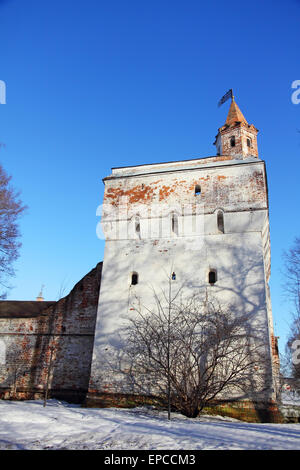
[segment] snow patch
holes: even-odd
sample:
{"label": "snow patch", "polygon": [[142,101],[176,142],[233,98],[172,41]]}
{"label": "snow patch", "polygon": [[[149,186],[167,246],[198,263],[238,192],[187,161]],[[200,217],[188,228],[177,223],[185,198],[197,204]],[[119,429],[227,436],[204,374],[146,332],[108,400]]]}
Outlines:
{"label": "snow patch", "polygon": [[258,424],[242,422],[232,418],[204,415],[194,419],[184,417],[178,413],[172,413],[172,420],[168,421],[166,412],[149,407],[144,407],[129,409],[108,408],[104,409],[84,408],[55,400],[49,400],[45,408],[42,401],[24,401],[20,402],[6,401],[0,401],[0,450],[47,449],[94,450],[98,449],[141,450],[166,450],[251,449],[300,449],[300,424]]}

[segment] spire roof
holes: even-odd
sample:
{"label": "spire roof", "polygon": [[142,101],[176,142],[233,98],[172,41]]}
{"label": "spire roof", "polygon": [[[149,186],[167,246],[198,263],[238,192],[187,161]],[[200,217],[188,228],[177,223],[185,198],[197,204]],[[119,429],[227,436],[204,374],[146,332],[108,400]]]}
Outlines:
{"label": "spire roof", "polygon": [[238,120],[238,122],[243,122],[247,124],[248,124],[240,109],[239,108],[234,99],[234,97],[232,97],[232,101],[230,107],[226,121],[226,124],[229,125],[235,124]]}

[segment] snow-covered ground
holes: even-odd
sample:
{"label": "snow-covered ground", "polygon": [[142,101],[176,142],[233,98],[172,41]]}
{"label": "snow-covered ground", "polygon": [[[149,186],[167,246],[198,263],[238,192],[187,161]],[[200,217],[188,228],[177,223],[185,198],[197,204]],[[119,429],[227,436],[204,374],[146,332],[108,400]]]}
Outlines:
{"label": "snow-covered ground", "polygon": [[295,392],[291,392],[286,392],[282,393],[281,398],[283,404],[288,405],[300,406],[300,395]]}
{"label": "snow-covered ground", "polygon": [[179,414],[172,414],[172,420],[168,422],[166,413],[148,408],[122,409],[111,408],[105,409],[88,409],[50,399],[44,409],[42,401],[33,401],[17,402],[0,400],[0,449],[72,449],[139,450],[154,450],[247,449],[300,449],[300,424],[251,424],[228,418],[204,416],[194,419],[189,419]]}

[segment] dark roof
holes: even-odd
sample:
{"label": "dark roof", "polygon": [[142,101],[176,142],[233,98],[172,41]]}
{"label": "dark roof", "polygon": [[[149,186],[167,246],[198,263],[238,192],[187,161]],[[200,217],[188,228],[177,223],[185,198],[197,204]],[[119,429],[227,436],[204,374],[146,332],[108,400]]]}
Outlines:
{"label": "dark roof", "polygon": [[117,167],[112,167],[111,170],[120,169],[131,168],[143,166],[151,166],[168,164],[173,163],[177,163],[193,161],[210,158],[215,158],[218,156],[216,155],[212,155],[214,156],[199,157],[187,159],[180,160],[161,162],[152,163],[148,163],[133,165]]}
{"label": "dark roof", "polygon": [[12,300],[6,301],[2,300],[4,301],[0,301],[0,318],[24,318],[35,317],[39,315],[46,309],[50,306],[55,304],[55,301],[18,301]]}

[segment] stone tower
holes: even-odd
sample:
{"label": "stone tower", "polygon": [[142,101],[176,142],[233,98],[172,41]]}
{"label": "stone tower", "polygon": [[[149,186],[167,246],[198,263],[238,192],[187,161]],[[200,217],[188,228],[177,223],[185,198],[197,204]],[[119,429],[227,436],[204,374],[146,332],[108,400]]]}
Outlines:
{"label": "stone tower", "polygon": [[217,155],[231,155],[238,159],[244,159],[250,157],[258,157],[257,136],[258,131],[252,124],[248,124],[246,120],[235,101],[233,96],[232,100],[227,118],[225,124],[219,130],[214,145],[216,145],[217,151]]}
{"label": "stone tower", "polygon": [[122,333],[128,314],[134,310],[135,302],[151,305],[154,292],[168,287],[168,274],[172,274],[173,289],[185,284],[185,295],[191,295],[196,292],[211,295],[223,302],[236,305],[241,312],[249,314],[253,328],[262,331],[268,344],[268,376],[266,380],[266,388],[259,398],[264,406],[276,398],[275,378],[278,362],[274,334],[269,290],[270,260],[268,197],[265,162],[258,157],[257,144],[257,130],[253,125],[249,125],[233,98],[225,124],[220,128],[215,143],[219,152],[216,156],[186,160],[113,168],[110,176],[103,179],[105,186],[102,219],[102,226],[106,240],[90,382],[87,404],[101,406],[108,397],[121,396],[131,393],[118,370],[122,354]]}

